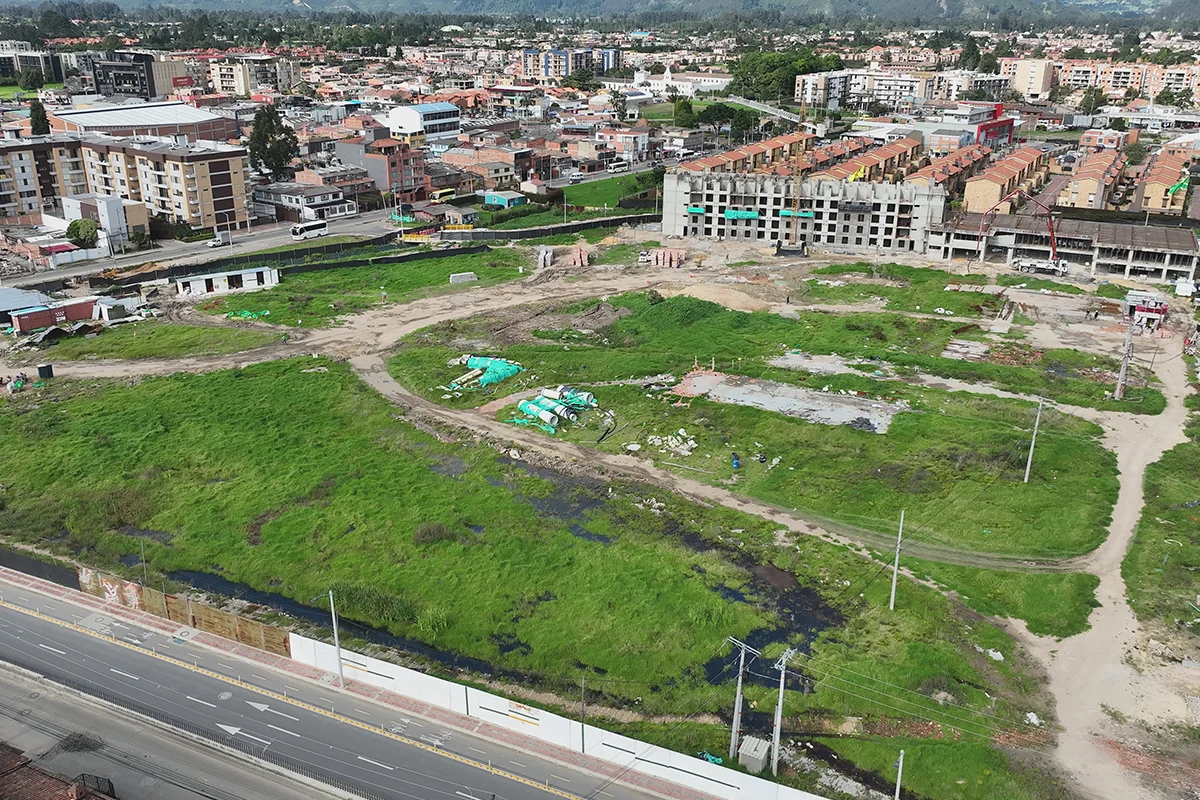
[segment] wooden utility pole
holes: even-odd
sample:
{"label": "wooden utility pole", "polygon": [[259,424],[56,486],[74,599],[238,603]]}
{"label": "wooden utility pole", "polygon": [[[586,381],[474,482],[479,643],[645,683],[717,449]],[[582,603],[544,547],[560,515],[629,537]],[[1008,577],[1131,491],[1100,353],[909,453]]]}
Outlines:
{"label": "wooden utility pole", "polygon": [[1119,400],[1123,399],[1127,380],[1128,365],[1132,358],[1133,352],[1133,339],[1134,323],[1131,322],[1127,331],[1124,346],[1123,354],[1116,387],[1114,393],[1115,399]]}

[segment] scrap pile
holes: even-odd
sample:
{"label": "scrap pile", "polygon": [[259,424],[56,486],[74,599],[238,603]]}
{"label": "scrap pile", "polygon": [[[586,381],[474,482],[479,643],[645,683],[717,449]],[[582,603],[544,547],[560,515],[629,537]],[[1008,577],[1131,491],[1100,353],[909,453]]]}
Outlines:
{"label": "scrap pile", "polygon": [[244,309],[237,311],[231,311],[226,314],[227,319],[256,320],[270,315],[270,310],[265,310],[254,312]]}
{"label": "scrap pile", "polygon": [[523,400],[518,403],[518,409],[525,417],[514,417],[508,421],[513,424],[538,427],[553,435],[562,421],[577,422],[580,414],[589,409],[599,406],[593,394],[567,386],[561,385],[555,388],[542,389],[539,395],[529,400]]}
{"label": "scrap pile", "polygon": [[526,370],[521,364],[507,359],[466,354],[448,362],[448,366],[464,365],[468,367],[468,371],[448,384],[437,387],[450,394],[443,395],[443,400],[455,395],[461,396],[461,390],[472,390],[477,388],[474,384],[486,388]]}

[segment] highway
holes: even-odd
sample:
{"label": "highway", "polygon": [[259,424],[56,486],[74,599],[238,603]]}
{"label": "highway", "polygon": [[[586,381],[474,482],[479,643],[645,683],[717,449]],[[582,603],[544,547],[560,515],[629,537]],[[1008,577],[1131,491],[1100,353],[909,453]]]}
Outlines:
{"label": "highway", "polygon": [[27,677],[15,670],[0,670],[0,741],[20,750],[38,766],[68,780],[85,773],[111,779],[121,800],[329,800],[336,797],[273,771],[231,758],[214,748],[197,746],[193,741],[133,717],[112,711],[102,704],[81,701],[80,696],[47,680]]}
{"label": "highway", "polygon": [[[549,797],[593,797],[597,800],[644,800],[651,796],[482,739],[444,729],[434,722],[405,717],[393,709],[254,664],[93,613],[2,584],[4,604],[0,605],[0,658],[58,680],[66,680],[106,699],[167,716],[175,724],[211,734],[242,749],[303,766],[327,782],[386,800],[492,800],[542,800]],[[24,611],[35,608],[51,619]]]}

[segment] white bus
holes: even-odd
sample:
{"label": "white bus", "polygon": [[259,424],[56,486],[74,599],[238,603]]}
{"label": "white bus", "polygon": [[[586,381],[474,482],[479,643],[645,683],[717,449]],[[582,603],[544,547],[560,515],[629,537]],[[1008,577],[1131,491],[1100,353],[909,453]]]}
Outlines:
{"label": "white bus", "polygon": [[606,171],[609,173],[617,173],[629,171],[629,163],[624,161],[615,161],[607,166]]}
{"label": "white bus", "polygon": [[328,223],[322,219],[317,221],[304,222],[292,226],[290,230],[293,241],[301,241],[326,235],[328,232]]}

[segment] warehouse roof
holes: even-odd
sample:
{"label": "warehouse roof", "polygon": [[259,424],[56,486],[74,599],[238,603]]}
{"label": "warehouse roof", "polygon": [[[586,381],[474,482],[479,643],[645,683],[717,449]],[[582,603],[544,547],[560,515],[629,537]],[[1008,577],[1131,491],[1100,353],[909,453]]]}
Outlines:
{"label": "warehouse roof", "polygon": [[161,102],[122,106],[114,106],[59,110],[53,112],[56,117],[86,127],[127,127],[158,125],[193,124],[220,119],[218,115],[182,102]]}

